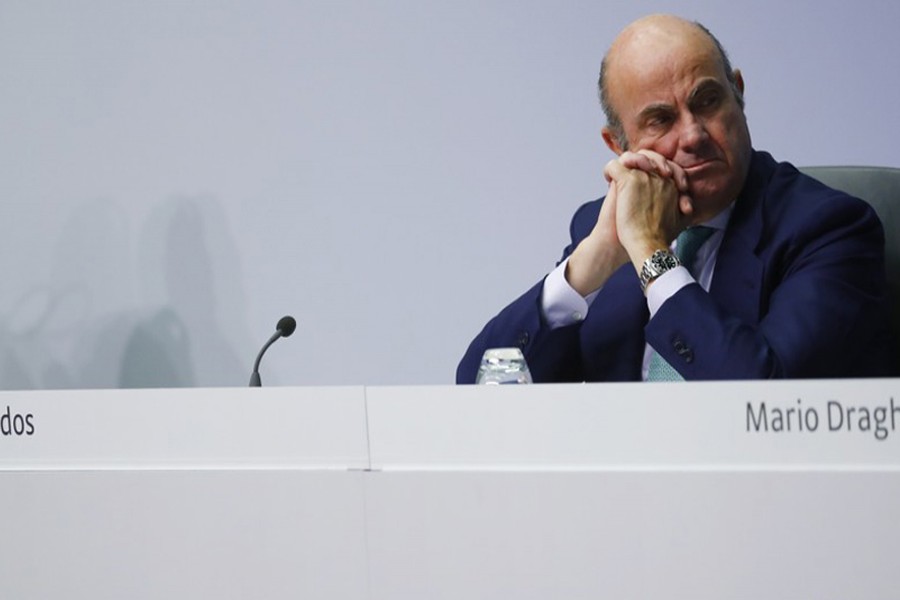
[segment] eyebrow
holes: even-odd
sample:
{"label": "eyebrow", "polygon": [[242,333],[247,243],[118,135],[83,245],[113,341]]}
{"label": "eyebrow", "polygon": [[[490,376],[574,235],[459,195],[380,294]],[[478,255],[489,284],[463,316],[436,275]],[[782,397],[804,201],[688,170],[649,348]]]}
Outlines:
{"label": "eyebrow", "polygon": [[709,90],[718,90],[716,91],[724,90],[724,86],[716,79],[712,78],[708,78],[700,82],[691,92],[688,97],[687,102],[690,105],[700,94]]}
{"label": "eyebrow", "polygon": [[674,112],[674,108],[671,104],[665,103],[654,103],[643,108],[638,114],[638,121],[641,122],[647,119],[648,117],[660,114],[670,114]]}
{"label": "eyebrow", "polygon": [[[719,80],[709,77],[701,81],[693,88],[688,96],[686,103],[690,106],[696,100],[699,95],[709,90],[723,90],[725,89]],[[668,103],[660,102],[651,104],[643,108],[637,115],[639,122],[643,122],[650,117],[661,114],[670,114],[674,112],[674,107]]]}

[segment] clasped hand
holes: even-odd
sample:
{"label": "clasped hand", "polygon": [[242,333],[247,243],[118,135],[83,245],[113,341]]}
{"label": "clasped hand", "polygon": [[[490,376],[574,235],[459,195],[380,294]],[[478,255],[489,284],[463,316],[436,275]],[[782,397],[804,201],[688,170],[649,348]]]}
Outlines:
{"label": "clasped hand", "polygon": [[609,191],[603,204],[596,224],[590,235],[581,242],[571,255],[566,270],[566,277],[572,287],[582,295],[586,295],[602,286],[615,270],[630,261],[638,272],[645,260],[656,250],[667,247],[688,224],[693,210],[687,175],[680,166],[649,150],[625,152],[605,166],[604,175],[609,183]]}

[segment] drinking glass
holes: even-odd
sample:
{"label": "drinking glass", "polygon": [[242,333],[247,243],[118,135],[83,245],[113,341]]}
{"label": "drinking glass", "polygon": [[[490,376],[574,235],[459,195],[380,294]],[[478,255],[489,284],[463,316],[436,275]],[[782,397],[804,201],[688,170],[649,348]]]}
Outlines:
{"label": "drinking glass", "polygon": [[519,348],[492,348],[485,351],[481,363],[476,380],[477,384],[495,385],[504,384],[527,384],[532,383],[531,375],[523,354]]}

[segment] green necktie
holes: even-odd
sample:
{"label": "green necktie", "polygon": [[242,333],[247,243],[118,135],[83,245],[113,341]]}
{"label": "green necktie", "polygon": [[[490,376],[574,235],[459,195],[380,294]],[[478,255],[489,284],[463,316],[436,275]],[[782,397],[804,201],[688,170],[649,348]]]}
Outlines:
{"label": "green necktie", "polygon": [[[678,236],[675,252],[682,264],[694,275],[694,264],[698,250],[716,230],[710,227],[702,226],[695,226],[685,230]],[[666,361],[655,351],[653,351],[648,370],[647,381],[676,381],[683,380],[682,376]]]}

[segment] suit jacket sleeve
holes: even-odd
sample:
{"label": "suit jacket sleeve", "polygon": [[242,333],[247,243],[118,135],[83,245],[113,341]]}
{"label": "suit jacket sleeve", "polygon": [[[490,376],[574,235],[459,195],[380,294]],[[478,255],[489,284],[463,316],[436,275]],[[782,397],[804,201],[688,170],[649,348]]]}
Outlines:
{"label": "suit jacket sleeve", "polygon": [[882,376],[890,372],[890,340],[886,333],[886,287],[884,275],[883,227],[872,209],[864,202],[828,188],[792,169],[782,166],[759,201],[765,203],[759,217],[764,220],[758,236],[742,236],[741,226],[729,233],[720,250],[712,285],[708,294],[697,285],[686,286],[665,303],[645,328],[646,341],[687,379],[750,379],[861,376]]}
{"label": "suit jacket sleeve", "polygon": [[[581,323],[552,330],[544,320],[541,305],[543,286],[542,280],[505,308],[486,325],[470,345],[458,366],[456,377],[457,383],[474,383],[483,353],[486,349],[500,347],[519,347],[523,352],[535,382],[558,382],[581,381],[585,379],[581,366],[579,340]],[[570,227],[571,242],[563,251],[560,261],[564,260],[593,227],[599,214],[602,199],[582,205],[574,215]]]}

